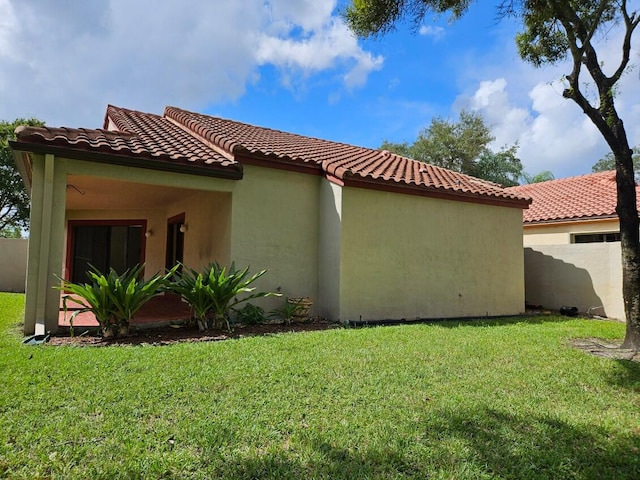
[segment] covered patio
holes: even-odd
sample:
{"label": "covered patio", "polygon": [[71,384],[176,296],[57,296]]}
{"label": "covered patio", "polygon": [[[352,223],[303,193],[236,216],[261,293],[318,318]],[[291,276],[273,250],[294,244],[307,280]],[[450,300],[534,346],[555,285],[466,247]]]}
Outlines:
{"label": "covered patio", "polygon": [[[145,304],[132,320],[132,327],[142,327],[161,326],[169,324],[173,322],[182,322],[188,320],[191,314],[189,306],[174,295],[158,295]],[[58,328],[70,328],[70,323],[69,319],[75,310],[81,307],[77,304],[69,301],[66,313],[61,304],[59,315]],[[73,321],[73,327],[99,327],[94,315],[88,312],[84,312],[76,316]]]}

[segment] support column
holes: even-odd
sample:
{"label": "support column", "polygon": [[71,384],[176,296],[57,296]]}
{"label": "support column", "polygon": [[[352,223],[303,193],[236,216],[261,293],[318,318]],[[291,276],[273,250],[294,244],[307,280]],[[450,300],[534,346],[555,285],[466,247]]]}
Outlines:
{"label": "support column", "polygon": [[47,153],[44,157],[34,156],[32,163],[32,180],[29,251],[28,258],[24,334],[43,334],[56,331],[58,327],[59,293],[53,288],[57,282],[53,273],[60,274],[61,268],[64,231],[64,217],[66,186],[66,176],[63,171],[57,172],[55,168],[55,156]]}
{"label": "support column", "polygon": [[36,305],[36,317],[35,334],[43,334],[47,331],[45,317],[47,298],[47,288],[49,272],[48,266],[50,251],[50,240],[52,236],[52,229],[53,193],[54,171],[54,156],[50,154],[45,155],[44,170],[44,179],[42,203],[40,207],[42,213],[41,220],[39,257],[41,261],[38,273],[38,281]]}

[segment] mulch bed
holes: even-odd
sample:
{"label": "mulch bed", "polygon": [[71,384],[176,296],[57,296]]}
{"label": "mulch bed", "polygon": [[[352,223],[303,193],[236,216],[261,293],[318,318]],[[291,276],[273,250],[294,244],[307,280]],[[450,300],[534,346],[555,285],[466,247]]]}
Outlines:
{"label": "mulch bed", "polygon": [[255,336],[273,335],[277,334],[310,331],[325,330],[333,328],[339,328],[341,324],[322,320],[313,320],[304,323],[280,324],[234,325],[232,332],[222,331],[199,331],[197,326],[178,325],[174,326],[150,327],[139,329],[134,329],[129,335],[112,339],[103,339],[99,334],[99,330],[95,328],[90,329],[79,327],[75,328],[75,334],[72,338],[66,330],[51,336],[47,344],[54,346],[103,346],[126,345],[152,345],[156,346],[176,344],[182,342],[201,342],[218,341]]}

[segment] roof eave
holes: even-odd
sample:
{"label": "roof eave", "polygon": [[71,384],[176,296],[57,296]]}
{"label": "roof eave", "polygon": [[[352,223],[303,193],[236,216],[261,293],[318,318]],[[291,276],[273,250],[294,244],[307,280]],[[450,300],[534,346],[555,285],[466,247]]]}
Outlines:
{"label": "roof eave", "polygon": [[15,165],[21,177],[27,193],[31,197],[32,175],[32,171],[30,159],[28,153],[14,149],[13,144],[16,142],[12,141],[9,141],[9,145],[12,147],[12,151]]}
{"label": "roof eave", "polygon": [[391,192],[457,201],[515,208],[524,209],[528,208],[531,202],[531,199],[507,198],[490,195],[439,188],[431,188],[423,185],[400,183],[393,181],[387,181],[383,179],[376,179],[347,174],[342,176],[341,181],[348,187],[365,188]]}
{"label": "roof eave", "polygon": [[321,166],[314,162],[310,161],[294,160],[289,157],[272,155],[266,155],[256,152],[251,152],[244,148],[240,149],[235,148],[234,154],[236,161],[243,165],[251,165],[263,167],[290,171],[315,175],[319,175],[323,174]]}
{"label": "roof eave", "polygon": [[206,166],[168,161],[161,158],[120,154],[116,152],[102,152],[38,143],[15,141],[11,141],[10,144],[16,156],[19,152],[41,154],[52,154],[62,157],[107,164],[136,167],[153,170],[207,176],[226,179],[239,180],[243,178],[243,172],[241,166],[237,168]]}
{"label": "roof eave", "polygon": [[606,215],[583,217],[567,218],[553,219],[530,221],[523,221],[523,226],[541,226],[550,225],[571,224],[585,222],[593,222],[611,220],[619,220],[617,214],[609,214],[611,215]]}

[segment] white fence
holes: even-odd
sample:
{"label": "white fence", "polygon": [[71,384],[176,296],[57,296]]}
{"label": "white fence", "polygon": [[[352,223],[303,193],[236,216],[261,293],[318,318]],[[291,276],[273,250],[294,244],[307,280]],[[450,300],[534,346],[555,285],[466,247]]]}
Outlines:
{"label": "white fence", "polygon": [[0,238],[0,291],[9,292],[25,292],[26,273],[28,244],[28,239],[18,239]]}
{"label": "white fence", "polygon": [[525,297],[528,304],[542,306],[549,309],[558,309],[563,306],[576,307],[582,312],[590,311],[594,314],[619,319],[625,319],[622,292],[622,275],[620,242],[613,243],[599,243],[556,245],[539,245],[525,248]]}

